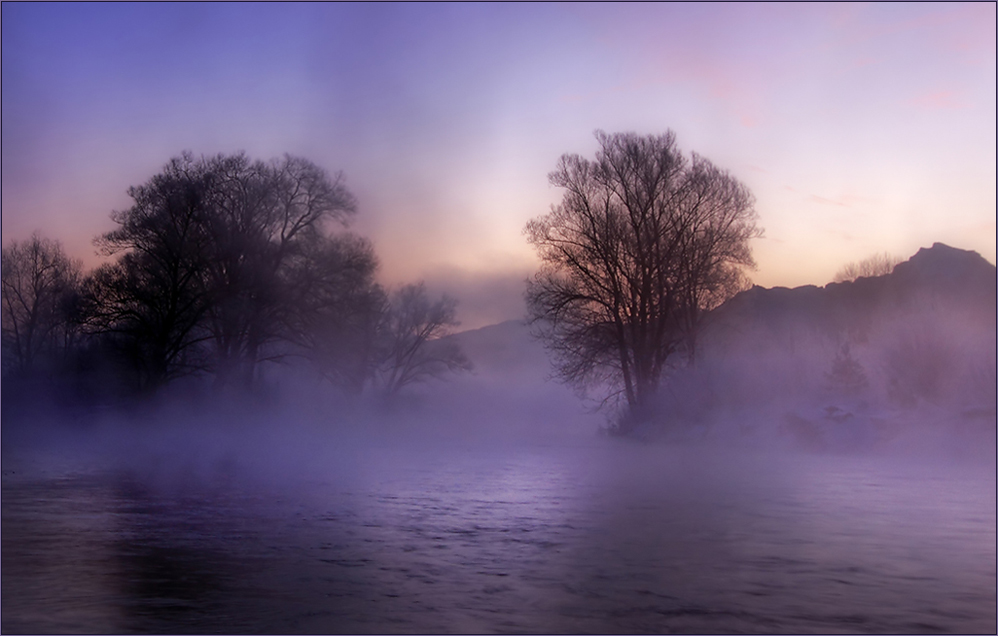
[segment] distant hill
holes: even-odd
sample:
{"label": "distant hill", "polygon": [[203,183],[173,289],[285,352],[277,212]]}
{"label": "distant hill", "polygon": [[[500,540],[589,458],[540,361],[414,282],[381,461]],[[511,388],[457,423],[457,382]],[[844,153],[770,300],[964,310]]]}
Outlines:
{"label": "distant hill", "polygon": [[[706,317],[695,365],[687,367],[679,359],[664,379],[656,425],[658,430],[683,435],[747,436],[756,439],[783,440],[814,449],[855,449],[903,443],[905,433],[915,422],[932,420],[931,430],[979,431],[985,441],[994,437],[996,380],[996,268],[978,254],[937,243],[897,265],[890,274],[819,286],[765,288],[757,286],[736,295]],[[453,385],[481,410],[499,411],[517,404],[525,418],[555,420],[537,413],[551,405],[539,396],[554,389],[547,352],[523,321],[510,321],[448,336],[460,345],[475,366],[475,372]],[[578,402],[564,387],[557,388],[559,405]]]}
{"label": "distant hill", "polygon": [[[931,248],[922,248],[907,261],[897,265],[891,274],[875,277],[864,277],[850,282],[830,283],[823,287],[808,285],[791,289],[783,287],[767,288],[756,286],[735,296],[713,312],[706,320],[705,338],[717,346],[733,345],[733,341],[750,336],[761,346],[769,344],[757,340],[782,339],[790,330],[829,335],[859,333],[869,329],[876,320],[892,313],[910,313],[921,307],[930,305],[939,311],[969,315],[980,321],[981,328],[995,330],[996,302],[996,267],[975,252],[953,248],[937,242]],[[536,381],[546,378],[551,368],[543,345],[532,337],[524,321],[513,320],[448,336],[460,345],[481,375]]]}
{"label": "distant hill", "polygon": [[542,381],[547,377],[549,363],[542,344],[530,335],[529,328],[523,320],[511,320],[502,323],[457,333],[447,337],[459,345],[474,365],[474,373],[479,376],[495,379],[500,378],[523,382],[533,382]]}
{"label": "distant hill", "polygon": [[931,445],[957,443],[966,448],[994,448],[996,396],[996,268],[978,254],[937,243],[919,251],[888,274],[818,287],[812,285],[791,289],[754,287],[733,297],[707,317],[696,367],[675,369],[665,382],[659,419],[661,430],[691,430],[785,441],[813,450],[848,451],[920,443]]}
{"label": "distant hill", "polygon": [[958,313],[980,322],[981,328],[994,330],[996,309],[996,267],[975,252],[953,248],[936,242],[931,248],[922,248],[907,261],[898,264],[890,274],[874,277],[862,277],[850,282],[830,283],[823,287],[810,285],[789,289],[784,287],[766,288],[756,286],[735,296],[713,312],[707,319],[706,336],[726,346],[734,339],[750,334],[778,337],[790,330],[818,331],[826,334],[861,333],[869,329],[874,321],[930,308],[947,313]]}

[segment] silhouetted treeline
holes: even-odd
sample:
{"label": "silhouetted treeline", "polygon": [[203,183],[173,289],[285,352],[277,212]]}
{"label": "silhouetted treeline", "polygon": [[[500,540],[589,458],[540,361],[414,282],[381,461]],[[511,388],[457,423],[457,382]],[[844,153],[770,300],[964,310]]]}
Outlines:
{"label": "silhouetted treeline", "polygon": [[461,352],[432,342],[456,324],[453,299],[430,300],[423,285],[408,285],[391,294],[376,282],[377,259],[370,241],[345,230],[357,207],[340,174],[330,176],[308,160],[290,156],[269,162],[255,161],[242,154],[197,158],[187,153],[173,159],[147,183],[129,189],[132,207],[111,213],[117,228],[94,239],[97,247],[113,260],[84,275],[80,262],[67,257],[59,243],[37,235],[3,247],[3,373],[5,394],[14,386],[44,387],[82,401],[96,401],[149,395],[182,378],[213,388],[255,389],[265,382],[266,367],[278,364],[308,370],[344,391],[358,393],[369,389],[393,395],[409,384],[469,366]]}

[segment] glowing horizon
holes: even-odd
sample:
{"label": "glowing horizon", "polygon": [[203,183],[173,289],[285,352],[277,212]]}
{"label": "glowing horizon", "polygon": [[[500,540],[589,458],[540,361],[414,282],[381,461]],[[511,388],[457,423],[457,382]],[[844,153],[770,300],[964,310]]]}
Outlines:
{"label": "glowing horizon", "polygon": [[753,243],[758,269],[750,277],[764,287],[828,283],[840,266],[884,250],[904,259],[935,242],[976,251],[994,264],[996,256],[995,6],[991,4],[813,5],[66,5],[4,4],[3,10],[3,241],[25,238],[36,229],[93,265],[92,237],[113,227],[108,213],[128,206],[127,187],[144,183],[184,149],[200,154],[240,151],[264,160],[287,153],[306,157],[331,172],[343,171],[360,207],[351,229],[373,240],[386,285],[425,279],[432,290],[458,296],[462,320],[468,328],[516,317],[517,284],[537,265],[520,229],[561,197],[546,181],[561,153],[594,154],[593,129],[656,134],[672,128],[683,151],[702,154],[746,183],[755,195],[765,237]]}

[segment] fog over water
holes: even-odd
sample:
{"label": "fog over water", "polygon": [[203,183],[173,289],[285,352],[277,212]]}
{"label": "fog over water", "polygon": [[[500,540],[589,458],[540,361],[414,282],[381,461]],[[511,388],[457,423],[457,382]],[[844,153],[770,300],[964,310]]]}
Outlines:
{"label": "fog over water", "polygon": [[282,633],[831,633],[981,633],[995,630],[995,454],[923,444],[863,453],[810,452],[784,444],[732,443],[703,438],[663,444],[616,439],[595,434],[602,421],[562,387],[538,384],[528,374],[501,388],[487,383],[489,368],[426,390],[391,408],[321,399],[245,399],[238,405],[163,405],[71,423],[39,422],[31,433],[5,433],[3,452],[3,632]]}
{"label": "fog over water", "polygon": [[3,201],[0,291],[0,633],[997,633],[996,497],[998,459],[998,275],[995,268],[995,3],[754,4],[22,3],[2,3]]}
{"label": "fog over water", "polygon": [[[2,457],[2,613],[0,627],[4,633],[989,633],[996,631],[996,451],[994,267],[969,253],[935,245],[883,277],[818,288],[748,290],[714,315],[695,364],[672,367],[648,419],[626,436],[609,435],[614,415],[552,380],[546,352],[519,320],[446,336],[431,345],[463,351],[472,365],[411,385],[385,401],[369,393],[349,396],[294,365],[268,366],[255,391],[221,390],[195,377],[168,385],[150,399],[78,402],[44,385],[5,381]],[[978,267],[980,281],[960,291],[959,263]]]}

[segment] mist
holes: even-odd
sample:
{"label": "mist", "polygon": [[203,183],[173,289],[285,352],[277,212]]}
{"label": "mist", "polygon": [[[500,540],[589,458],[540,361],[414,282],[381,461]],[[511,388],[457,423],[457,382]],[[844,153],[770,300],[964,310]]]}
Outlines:
{"label": "mist", "polygon": [[[867,377],[865,397],[836,394],[826,384],[840,345],[820,332],[800,335],[784,324],[766,341],[758,335],[735,341],[720,326],[695,367],[676,369],[668,380],[656,420],[629,437],[607,436],[608,415],[551,377],[547,355],[521,320],[450,335],[473,367],[410,387],[390,399],[344,394],[300,368],[268,369],[261,391],[220,393],[204,382],[178,383],[145,400],[83,408],[38,394],[16,409],[5,390],[3,436],[3,630],[7,632],[444,633],[664,633],[981,632],[995,625],[995,472],[993,394],[973,378],[994,368],[972,320],[930,310],[869,330],[866,344],[849,349]],[[909,351],[905,366],[947,363],[916,405],[891,397],[891,355]],[[827,418],[831,404],[850,417]]]}
{"label": "mist", "polygon": [[996,524],[995,27],[995,3],[729,4],[3,3],[2,8],[2,260],[0,274],[0,633],[996,633]]}
{"label": "mist", "polygon": [[[617,242],[626,231],[587,236],[604,256],[587,263],[552,243],[578,244],[572,214],[593,210],[572,198],[525,228],[546,261],[517,300],[511,276],[441,273],[432,280],[384,284],[374,244],[348,227],[358,205],[342,179],[302,157],[253,160],[244,154],[174,157],[155,178],[129,190],[133,207],[111,214],[118,228],[94,239],[112,260],[88,272],[56,241],[37,234],[2,249],[2,631],[12,633],[348,633],[981,632],[995,629],[996,268],[976,253],[936,243],[872,276],[796,289],[748,287],[741,269],[752,264],[748,241],[758,235],[749,191],[701,158],[682,163],[672,135],[596,134],[607,162],[629,147],[661,150],[647,156],[688,169],[686,185],[719,205],[672,209],[675,218],[732,229],[723,240],[702,241],[684,222],[658,223],[681,233],[654,235],[676,246],[635,257],[644,241]],[[589,178],[582,159],[567,157],[552,181]],[[612,257],[620,262],[602,273],[619,284],[585,288]],[[528,316],[479,327],[498,308]],[[473,303],[465,326],[453,290]],[[631,285],[654,270],[655,284]],[[627,228],[625,216],[601,227]]]}

